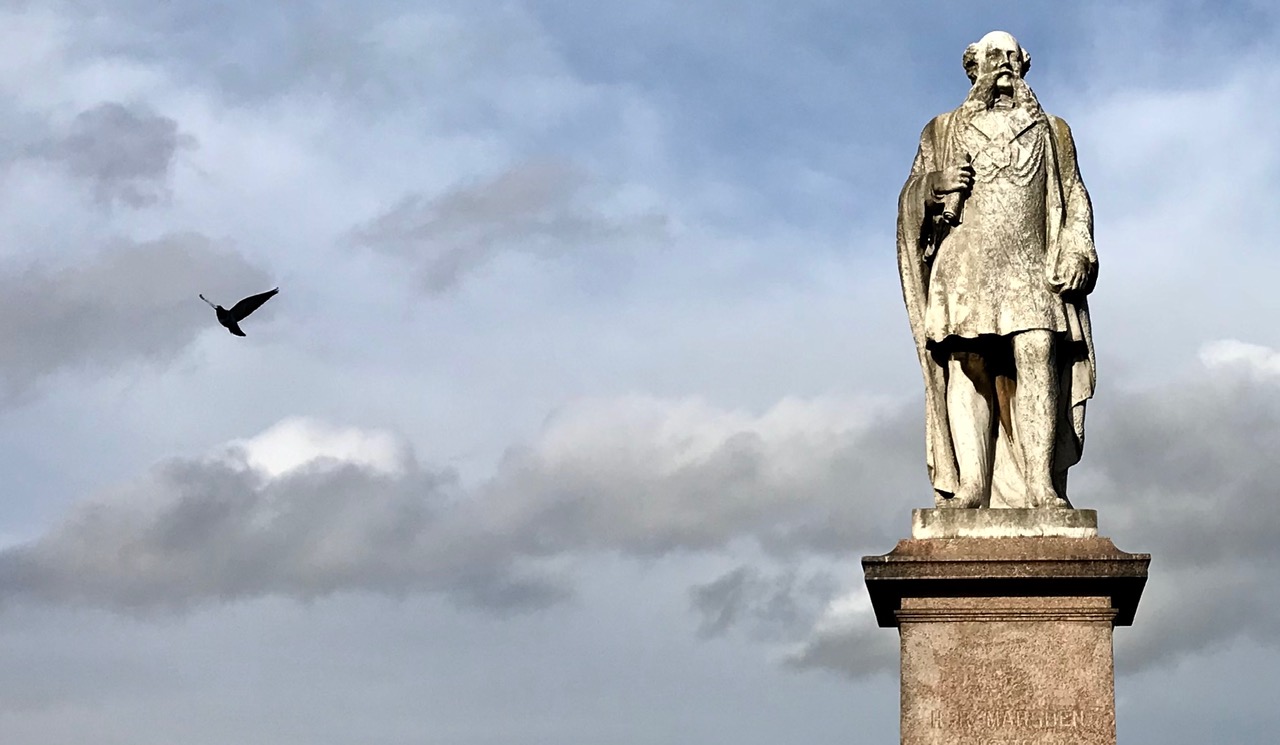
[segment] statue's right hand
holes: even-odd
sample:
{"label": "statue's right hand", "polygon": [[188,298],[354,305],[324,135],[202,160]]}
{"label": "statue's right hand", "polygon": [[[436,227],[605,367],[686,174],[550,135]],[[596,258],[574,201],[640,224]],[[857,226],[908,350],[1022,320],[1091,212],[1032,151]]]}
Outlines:
{"label": "statue's right hand", "polygon": [[930,189],[935,197],[948,193],[957,192],[968,193],[972,188],[974,177],[974,168],[968,163],[947,168],[941,171],[931,172],[928,176]]}

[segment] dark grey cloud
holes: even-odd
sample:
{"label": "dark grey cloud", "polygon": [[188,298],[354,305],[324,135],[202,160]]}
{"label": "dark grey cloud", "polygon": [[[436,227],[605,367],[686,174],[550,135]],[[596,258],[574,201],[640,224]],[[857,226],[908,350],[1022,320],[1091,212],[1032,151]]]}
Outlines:
{"label": "dark grey cloud", "polygon": [[546,257],[583,249],[610,247],[662,237],[666,220],[658,215],[610,216],[594,205],[586,175],[565,163],[554,161],[522,162],[486,182],[466,184],[436,196],[409,195],[387,211],[354,231],[353,242],[408,263],[418,274],[427,291],[437,293],[455,286],[461,278],[504,252],[522,252]]}
{"label": "dark grey cloud", "polygon": [[878,628],[862,586],[842,589],[836,573],[849,574],[852,562],[833,561],[830,569],[802,571],[793,566],[771,569],[750,565],[741,566],[708,583],[690,588],[691,607],[700,618],[699,636],[708,640],[741,631],[756,641],[783,646],[787,650],[780,659],[784,666],[794,670],[820,670],[851,678],[861,678],[893,670],[897,663],[897,635],[891,630]]}
{"label": "dark grey cloud", "polygon": [[55,267],[43,264],[9,265],[0,269],[0,353],[0,395],[9,401],[30,393],[41,379],[53,373],[84,368],[104,371],[132,361],[163,361],[174,356],[214,322],[211,311],[196,296],[201,292],[214,299],[236,298],[250,289],[259,289],[270,282],[266,273],[235,252],[217,247],[198,234],[176,234],[145,242],[119,241],[78,264]]}
{"label": "dark grey cloud", "polygon": [[195,137],[181,132],[175,119],[158,114],[141,105],[127,105],[117,102],[105,102],[77,114],[60,137],[33,149],[33,154],[61,163],[72,175],[90,182],[96,200],[107,207],[118,203],[134,208],[146,207],[169,197],[169,175],[179,150],[196,147]]}
{"label": "dark grey cloud", "polygon": [[869,612],[853,614],[849,618],[817,625],[802,644],[783,660],[786,666],[796,670],[821,670],[855,679],[895,671],[899,662],[898,636],[896,630],[880,628],[875,624],[873,615]]}
{"label": "dark grey cloud", "polygon": [[705,638],[723,636],[736,626],[749,625],[752,636],[763,639],[791,639],[799,631],[806,635],[836,593],[838,586],[833,575],[828,572],[802,574],[794,568],[767,575],[755,566],[743,565],[706,584],[698,585],[690,589],[691,606],[700,617],[699,635]]}

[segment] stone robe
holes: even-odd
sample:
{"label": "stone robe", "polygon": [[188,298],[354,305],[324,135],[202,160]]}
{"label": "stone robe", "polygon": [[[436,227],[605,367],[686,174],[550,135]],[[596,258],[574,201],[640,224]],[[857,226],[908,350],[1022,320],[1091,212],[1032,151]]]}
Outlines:
{"label": "stone robe", "polygon": [[[1084,408],[1095,387],[1095,363],[1086,297],[1097,276],[1090,201],[1079,176],[1073,139],[1065,122],[1034,109],[987,110],[966,105],[935,118],[925,127],[911,173],[900,195],[897,238],[899,266],[907,312],[926,382],[926,450],[929,473],[940,504],[959,487],[958,471],[946,407],[947,350],[958,339],[992,338],[1032,329],[1055,331],[1060,378],[1054,473],[1064,493],[1066,469],[1078,462],[1083,445]],[[995,371],[999,408],[991,506],[1025,506],[1026,491],[1010,407],[1016,403],[1016,377],[1009,365]],[[941,219],[943,204],[930,193],[926,175],[964,162],[969,155],[975,172],[974,185],[963,206],[960,225],[952,227]],[[1061,293],[1062,277],[1079,260],[1090,268],[1086,285],[1080,291]]]}

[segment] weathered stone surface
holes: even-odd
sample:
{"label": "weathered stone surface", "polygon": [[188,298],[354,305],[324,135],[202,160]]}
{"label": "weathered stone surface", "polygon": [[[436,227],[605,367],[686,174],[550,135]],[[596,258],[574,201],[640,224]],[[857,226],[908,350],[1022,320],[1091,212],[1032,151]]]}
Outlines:
{"label": "weathered stone surface", "polygon": [[1087,296],[1093,289],[1098,271],[1091,204],[1079,172],[1073,137],[1065,121],[1044,111],[1025,79],[1032,57],[1006,32],[991,32],[964,51],[963,64],[972,85],[962,105],[931,120],[922,131],[918,151],[898,202],[897,255],[907,313],[925,381],[926,459],[938,507],[1067,508],[1067,471],[1082,455],[1085,406],[1095,390],[1095,361]]}
{"label": "weathered stone surface", "polygon": [[1104,597],[1047,597],[1043,598],[909,598],[899,612],[902,656],[901,697],[901,742],[906,745],[987,745],[991,743],[1027,745],[1116,745],[1111,622],[1115,612]]}
{"label": "weathered stone surface", "polygon": [[[901,743],[907,745],[1115,745],[1112,626],[1131,624],[1146,578],[1150,555],[1125,553],[1104,537],[1024,536],[988,538],[937,538],[904,540],[889,554],[862,558],[866,580],[879,625],[899,628],[901,644]],[[1096,517],[1083,515],[1068,520],[1096,524]]]}
{"label": "weathered stone surface", "polygon": [[948,538],[995,538],[1044,536],[1082,538],[1097,537],[1097,515],[1095,510],[1031,509],[974,510],[955,509],[917,509],[913,511],[912,539]]}

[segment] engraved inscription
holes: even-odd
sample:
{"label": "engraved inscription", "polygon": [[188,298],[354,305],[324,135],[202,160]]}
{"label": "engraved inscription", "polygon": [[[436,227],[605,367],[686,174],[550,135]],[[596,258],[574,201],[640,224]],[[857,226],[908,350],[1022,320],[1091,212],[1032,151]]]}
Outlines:
{"label": "engraved inscription", "polygon": [[978,736],[962,736],[955,740],[955,745],[1079,745],[1078,741],[1067,735],[1045,735],[1033,738],[1009,738]]}
{"label": "engraved inscription", "polygon": [[929,713],[928,722],[931,728],[974,732],[978,731],[987,732],[1001,728],[1017,728],[1023,730],[1042,730],[1097,729],[1109,724],[1108,712],[1102,707],[1077,708],[1057,707],[1018,708],[1008,707],[990,708],[976,707],[963,709],[934,710]]}

